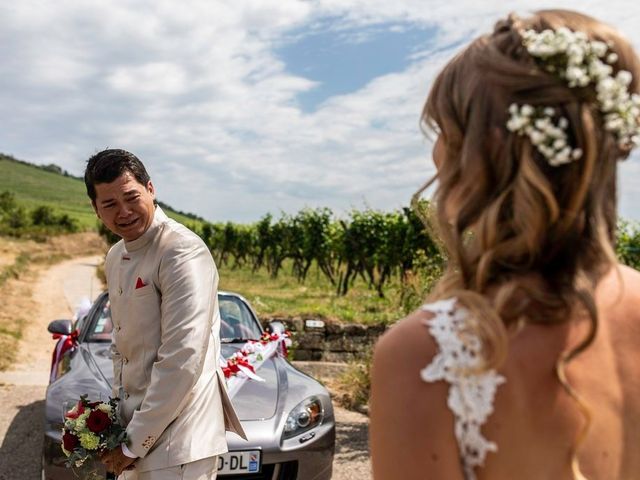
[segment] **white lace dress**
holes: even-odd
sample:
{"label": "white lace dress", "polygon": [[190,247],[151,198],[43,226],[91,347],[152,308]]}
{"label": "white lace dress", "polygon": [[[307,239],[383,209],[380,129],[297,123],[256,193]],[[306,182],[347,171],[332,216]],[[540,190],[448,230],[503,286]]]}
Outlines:
{"label": "white lace dress", "polygon": [[494,397],[498,386],[505,382],[505,378],[493,370],[477,374],[468,372],[478,368],[481,361],[481,341],[467,327],[468,312],[464,309],[456,306],[456,298],[423,305],[422,309],[435,315],[425,322],[432,336],[439,345],[439,352],[421,372],[422,379],[428,383],[443,380],[450,384],[447,403],[455,418],[455,434],[459,447],[462,465],[466,480],[476,480],[474,469],[483,465],[487,453],[497,451],[497,445],[484,437],[481,432],[481,428],[493,410]]}

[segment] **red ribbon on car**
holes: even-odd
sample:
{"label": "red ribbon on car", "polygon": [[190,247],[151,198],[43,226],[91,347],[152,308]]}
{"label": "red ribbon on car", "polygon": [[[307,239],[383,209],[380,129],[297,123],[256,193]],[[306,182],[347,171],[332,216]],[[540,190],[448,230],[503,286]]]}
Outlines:
{"label": "red ribbon on car", "polygon": [[59,363],[65,353],[73,349],[77,346],[78,342],[79,330],[75,330],[68,335],[56,333],[52,335],[53,340],[58,340],[53,352],[51,370],[50,381],[54,381],[57,377]]}
{"label": "red ribbon on car", "polygon": [[237,373],[240,372],[240,366],[245,367],[253,373],[255,373],[254,367],[250,364],[246,358],[242,357],[233,357],[228,360],[227,366],[222,367],[223,372],[226,378],[228,378]]}

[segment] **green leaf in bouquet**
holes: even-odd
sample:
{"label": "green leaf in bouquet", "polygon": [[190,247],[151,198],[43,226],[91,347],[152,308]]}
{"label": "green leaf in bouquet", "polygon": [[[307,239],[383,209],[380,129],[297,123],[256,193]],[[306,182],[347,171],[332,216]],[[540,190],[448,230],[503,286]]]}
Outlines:
{"label": "green leaf in bouquet", "polygon": [[127,439],[126,431],[120,427],[119,432],[114,432],[107,438],[106,443],[106,447],[108,450],[112,450],[116,448],[123,443],[126,443]]}

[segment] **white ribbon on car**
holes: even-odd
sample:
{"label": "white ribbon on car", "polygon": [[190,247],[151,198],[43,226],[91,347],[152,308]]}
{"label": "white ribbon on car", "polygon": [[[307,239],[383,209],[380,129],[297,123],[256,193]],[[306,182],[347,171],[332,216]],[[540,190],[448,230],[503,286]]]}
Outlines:
{"label": "white ribbon on car", "polygon": [[280,335],[277,340],[272,340],[267,343],[256,341],[249,342],[241,349],[228,358],[220,357],[220,364],[222,369],[228,368],[233,362],[233,358],[242,358],[253,367],[253,371],[242,364],[237,364],[238,372],[226,379],[227,383],[228,394],[231,399],[249,379],[261,382],[266,381],[256,373],[268,359],[277,354],[280,348],[281,341],[286,345],[291,342],[286,335]]}

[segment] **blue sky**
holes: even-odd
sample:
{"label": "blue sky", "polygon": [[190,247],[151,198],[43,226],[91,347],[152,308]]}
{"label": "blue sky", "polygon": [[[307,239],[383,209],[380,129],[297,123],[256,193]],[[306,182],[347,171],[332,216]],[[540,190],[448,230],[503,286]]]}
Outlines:
{"label": "blue sky", "polygon": [[285,62],[287,71],[314,81],[316,85],[307,91],[301,93],[296,97],[303,112],[307,113],[315,111],[322,102],[334,96],[355,92],[364,87],[374,78],[388,74],[405,70],[413,61],[412,56],[432,46],[435,38],[435,28],[408,23],[385,23],[366,27],[334,28],[332,21],[339,23],[340,19],[335,18],[324,20],[311,28],[302,27],[288,33],[283,39],[283,44],[274,51]]}
{"label": "blue sky", "polygon": [[[0,3],[0,151],[34,163],[54,163],[79,176],[89,155],[108,147],[125,148],[137,154],[147,165],[162,201],[214,221],[254,222],[267,213],[293,213],[304,207],[328,207],[341,216],[353,208],[395,209],[407,205],[413,192],[433,173],[430,143],[419,131],[419,115],[433,79],[445,62],[471,39],[490,30],[495,21],[513,10],[522,12],[547,6],[578,9],[616,25],[640,50],[640,7],[623,0],[511,1],[507,9],[502,2],[411,0],[189,0],[113,0],[46,2],[29,0]],[[620,214],[640,221],[640,161],[637,153],[621,165]]]}

